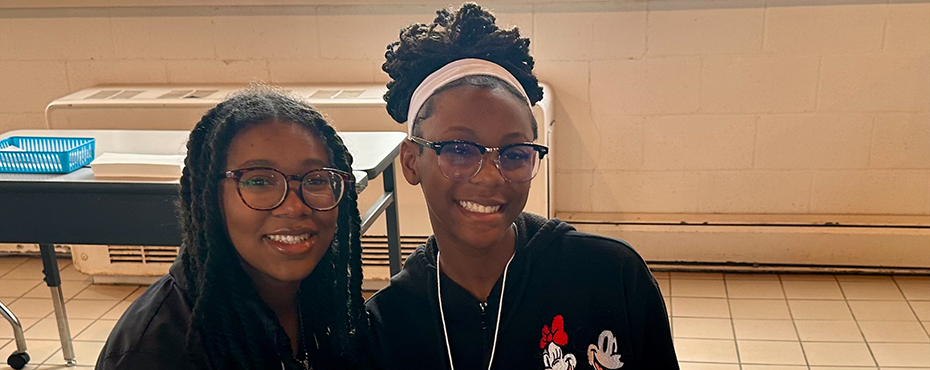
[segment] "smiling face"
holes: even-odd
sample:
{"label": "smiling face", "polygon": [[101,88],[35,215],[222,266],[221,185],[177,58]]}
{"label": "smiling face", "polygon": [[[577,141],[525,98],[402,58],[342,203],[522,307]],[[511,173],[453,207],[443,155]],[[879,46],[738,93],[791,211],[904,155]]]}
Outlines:
{"label": "smiling face", "polygon": [[[411,184],[420,183],[427,202],[433,231],[438,238],[474,248],[487,248],[492,246],[508,232],[511,224],[522,211],[526,203],[530,188],[530,182],[520,183],[506,182],[495,165],[496,153],[485,154],[482,169],[470,180],[456,181],[445,178],[440,171],[437,154],[431,150],[423,150],[421,154],[415,145],[409,142],[404,145],[402,156],[405,176]],[[499,88],[481,88],[463,85],[442,92],[432,98],[434,109],[431,116],[422,121],[420,126],[423,139],[431,141],[464,140],[475,142],[486,147],[499,147],[509,144],[533,141],[532,120],[530,111],[524,102],[507,91]]]}
{"label": "smiling face", "polygon": [[[312,210],[303,203],[294,191],[298,183],[292,180],[286,199],[278,208],[268,211],[260,211],[249,208],[240,198],[235,179],[225,179],[220,182],[221,207],[229,236],[246,271],[255,282],[298,282],[308,276],[329,248],[334,236],[339,208],[327,211]],[[273,121],[252,125],[238,133],[231,142],[228,151],[226,171],[251,167],[272,167],[287,175],[302,175],[308,171],[329,166],[329,159],[325,146],[318,137],[294,123]]]}
{"label": "smiling face", "polygon": [[562,348],[553,342],[550,342],[546,348],[545,352],[543,354],[543,363],[546,370],[573,370],[577,365],[577,361],[573,353],[563,353]]}

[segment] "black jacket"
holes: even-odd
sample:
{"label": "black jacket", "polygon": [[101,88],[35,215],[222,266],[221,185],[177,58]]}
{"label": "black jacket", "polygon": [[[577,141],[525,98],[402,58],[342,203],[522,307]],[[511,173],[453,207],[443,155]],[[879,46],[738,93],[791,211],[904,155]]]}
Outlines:
{"label": "black jacket", "polygon": [[169,273],[148,288],[124,313],[111,332],[98,358],[96,366],[96,370],[131,369],[145,370],[150,369],[196,369],[185,355],[187,342],[186,336],[190,325],[193,304],[185,299],[186,284],[180,259],[171,266]]}
{"label": "black jacket", "polygon": [[[656,282],[642,259],[627,243],[609,238],[578,232],[569,224],[524,213],[517,218],[517,249],[508,273],[493,368],[502,370],[523,369],[598,369],[649,370],[678,369],[665,306]],[[448,369],[448,358],[436,291],[435,240],[431,238],[408,258],[403,271],[391,279],[391,284],[373,296],[366,304],[371,316],[373,356],[383,369]],[[501,286],[500,279],[490,294],[485,307],[465,290],[443,275],[442,280],[443,306],[455,370],[486,370],[490,354]]]}
{"label": "black jacket", "polygon": [[[145,293],[130,305],[111,332],[98,358],[96,366],[97,370],[146,370],[153,369],[189,370],[199,369],[191,360],[192,354],[187,352],[187,334],[191,323],[193,303],[186,298],[187,284],[183,269],[183,261],[179,257],[170,268],[169,273],[148,288]],[[270,348],[266,367],[270,369],[300,369],[298,362],[291,356],[280,356],[273,354],[276,347],[279,352],[291,353],[290,346],[286,335],[276,320],[270,317],[259,317],[266,329],[266,338],[258,342]],[[327,361],[323,368],[342,368],[330,365],[329,359],[317,358],[318,361]],[[321,346],[328,350],[325,341],[320,341]],[[201,340],[195,336],[194,341]]]}

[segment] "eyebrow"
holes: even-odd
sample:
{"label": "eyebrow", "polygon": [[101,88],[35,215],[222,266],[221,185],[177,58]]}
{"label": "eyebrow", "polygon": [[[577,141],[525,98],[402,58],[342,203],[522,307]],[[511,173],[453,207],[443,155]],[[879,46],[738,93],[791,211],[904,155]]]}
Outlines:
{"label": "eyebrow", "polygon": [[[466,135],[466,139],[473,140],[479,136],[475,131],[470,128],[463,126],[455,126],[449,128],[449,131],[457,131],[462,133]],[[526,139],[522,133],[516,132],[512,132],[501,138],[506,142],[510,140],[517,139],[523,142],[532,142],[534,139]]]}
{"label": "eyebrow", "polygon": [[[464,126],[454,126],[448,129],[450,131],[455,131],[460,132],[468,136],[469,139],[473,139],[478,136],[476,132],[472,129],[468,127]],[[513,132],[506,135],[501,138],[505,140],[512,139],[524,139],[524,134],[517,132]],[[530,139],[528,141],[532,142],[534,140]]]}
{"label": "eyebrow", "polygon": [[[238,168],[259,167],[268,167],[277,168],[276,163],[272,161],[263,159],[256,159],[252,160],[249,160],[242,163]],[[312,159],[308,159],[302,162],[302,165],[307,166],[315,166],[324,167],[328,165],[328,163],[324,161],[319,159],[314,158]]]}
{"label": "eyebrow", "polygon": [[[503,139],[510,139],[512,138],[516,139],[520,139],[524,138],[524,135],[522,133],[514,132],[504,136]],[[528,140],[531,141],[532,141],[532,139]]]}
{"label": "eyebrow", "polygon": [[454,126],[450,128],[449,127],[449,131],[455,131],[463,133],[471,137],[476,137],[477,133],[472,129],[468,127],[464,126]]}

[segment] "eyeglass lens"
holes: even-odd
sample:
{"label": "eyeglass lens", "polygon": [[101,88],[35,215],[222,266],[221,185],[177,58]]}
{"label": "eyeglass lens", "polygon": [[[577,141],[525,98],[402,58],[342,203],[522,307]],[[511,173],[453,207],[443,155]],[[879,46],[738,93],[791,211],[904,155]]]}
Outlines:
{"label": "eyeglass lens", "polygon": [[[289,189],[288,180],[284,175],[276,171],[263,169],[249,171],[243,174],[239,181],[238,187],[241,198],[249,206],[256,209],[268,210],[278,207],[285,199]],[[307,173],[302,179],[299,192],[303,202],[310,208],[318,210],[326,210],[331,209],[339,203],[344,192],[345,183],[342,177],[335,173],[325,170],[318,170]]]}
{"label": "eyeglass lens", "polygon": [[[479,171],[483,161],[483,156],[479,147],[469,143],[452,143],[442,147],[439,157],[440,170],[445,177],[458,181],[472,179]],[[540,160],[538,151],[532,145],[514,145],[499,153],[498,166],[502,177],[511,182],[528,182],[537,174]]]}

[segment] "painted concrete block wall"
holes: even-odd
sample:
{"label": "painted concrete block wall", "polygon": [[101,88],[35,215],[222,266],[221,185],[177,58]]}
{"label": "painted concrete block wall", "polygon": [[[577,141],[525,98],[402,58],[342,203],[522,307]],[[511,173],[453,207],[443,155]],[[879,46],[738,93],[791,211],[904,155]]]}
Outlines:
{"label": "painted concrete block wall", "polygon": [[[485,4],[496,11],[502,24],[519,26],[531,40],[539,77],[554,87],[556,108],[554,205],[557,212],[708,214],[765,214],[930,215],[930,2],[921,0],[652,0],[646,1],[501,2]],[[168,6],[39,8],[0,7],[0,131],[45,127],[43,112],[47,103],[68,93],[100,84],[127,83],[228,83],[387,82],[387,76],[379,70],[385,47],[405,24],[428,21],[444,1],[424,1],[414,4],[315,5],[308,3],[285,6],[182,6],[167,0]]]}

